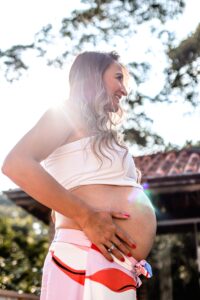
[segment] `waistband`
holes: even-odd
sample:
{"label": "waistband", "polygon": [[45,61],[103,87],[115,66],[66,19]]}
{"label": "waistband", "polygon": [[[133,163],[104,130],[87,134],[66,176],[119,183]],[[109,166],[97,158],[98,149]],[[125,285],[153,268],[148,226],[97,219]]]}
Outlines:
{"label": "waistband", "polygon": [[90,247],[92,244],[88,238],[83,231],[75,229],[74,229],[58,228],[60,229],[56,229],[56,230],[53,241],[51,242],[62,242],[71,243],[84,246]]}

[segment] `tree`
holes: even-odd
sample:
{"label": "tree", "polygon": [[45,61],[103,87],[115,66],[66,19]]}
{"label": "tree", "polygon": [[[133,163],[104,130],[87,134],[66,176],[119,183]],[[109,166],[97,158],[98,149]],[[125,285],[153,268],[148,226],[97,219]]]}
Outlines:
{"label": "tree", "polygon": [[172,89],[178,89],[181,94],[182,94],[183,98],[192,103],[196,107],[199,103],[199,99],[198,85],[200,81],[200,25],[198,25],[194,33],[192,33],[189,37],[184,40],[176,47],[169,49],[168,55],[171,60],[171,64],[172,68],[168,72],[169,83]]}
{"label": "tree", "polygon": [[[174,33],[166,30],[165,25],[167,20],[176,18],[183,12],[185,5],[185,0],[171,0],[167,1],[161,0],[105,0],[101,1],[87,0],[81,0],[79,8],[75,8],[71,13],[62,20],[59,35],[53,35],[53,26],[49,24],[45,26],[36,34],[32,43],[28,45],[15,45],[9,49],[0,51],[0,57],[3,64],[6,78],[11,81],[22,74],[24,70],[28,70],[28,65],[23,59],[23,53],[28,50],[35,50],[38,56],[46,57],[47,64],[62,67],[71,57],[71,55],[79,52],[91,45],[95,46],[100,44],[104,45],[109,42],[115,47],[119,43],[117,39],[124,43],[124,48],[129,48],[129,43],[136,35],[141,27],[146,24],[153,37],[162,40],[165,51],[169,56],[171,64],[165,69],[166,83],[158,94],[152,97],[141,89],[142,84],[149,80],[149,75],[152,68],[151,64],[145,59],[139,62],[135,60],[129,62],[130,72],[136,83],[134,95],[130,93],[130,99],[129,103],[131,111],[127,124],[123,129],[127,140],[131,141],[143,146],[150,146],[155,143],[158,144],[163,144],[163,139],[150,130],[152,121],[141,108],[145,107],[145,103],[160,101],[172,101],[169,96],[175,88],[185,89],[187,85],[183,85],[179,79],[180,73],[175,67],[177,49],[173,49]],[[63,41],[63,48],[56,57],[52,57],[48,51],[58,39]],[[194,97],[191,93],[185,98],[193,104],[195,103]],[[195,84],[197,83],[197,77],[191,77]],[[151,51],[149,44],[147,51]],[[70,48],[65,46],[70,44]],[[188,65],[187,60],[184,64]]]}
{"label": "tree", "polygon": [[0,270],[1,268],[0,277],[0,288],[3,289],[14,290],[20,292],[34,293],[38,295],[40,291],[42,268],[49,244],[48,237],[48,230],[47,226],[37,220],[20,208],[12,204],[7,199],[0,195]]}
{"label": "tree", "polygon": [[[200,293],[198,278],[198,269],[196,257],[196,249],[194,232],[189,231],[185,231],[183,232],[174,232],[170,234],[161,234],[156,237],[153,248],[148,258],[148,261],[151,265],[153,269],[153,276],[151,280],[144,280],[148,291],[148,299],[154,299],[158,300],[163,298],[167,299],[171,298],[184,300],[189,298],[194,299],[199,299]],[[169,295],[171,288],[173,295]],[[140,289],[144,289],[142,285]]]}

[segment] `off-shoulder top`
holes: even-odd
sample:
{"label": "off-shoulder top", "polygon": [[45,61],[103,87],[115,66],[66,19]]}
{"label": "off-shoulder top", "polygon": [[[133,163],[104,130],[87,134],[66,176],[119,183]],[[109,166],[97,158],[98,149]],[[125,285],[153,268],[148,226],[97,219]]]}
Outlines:
{"label": "off-shoulder top", "polygon": [[89,137],[85,137],[73,142],[60,146],[45,159],[44,166],[48,173],[52,175],[61,185],[70,190],[82,185],[101,184],[124,186],[131,186],[143,189],[141,185],[137,183],[137,174],[135,164],[132,155],[128,152],[123,161],[123,158],[125,154],[125,149],[115,144],[114,150],[106,150],[106,155],[109,159],[102,157],[102,163],[95,155],[91,147],[91,142],[94,136]]}

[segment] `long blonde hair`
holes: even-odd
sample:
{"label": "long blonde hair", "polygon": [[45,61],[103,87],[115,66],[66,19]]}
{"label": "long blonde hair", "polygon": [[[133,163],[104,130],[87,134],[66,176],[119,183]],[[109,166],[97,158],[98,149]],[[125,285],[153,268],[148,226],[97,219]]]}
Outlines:
{"label": "long blonde hair", "polygon": [[[81,119],[88,130],[88,135],[94,135],[92,146],[92,149],[96,156],[102,161],[102,156],[109,159],[105,152],[105,148],[114,150],[113,143],[125,149],[125,157],[128,152],[121,133],[116,130],[116,126],[119,125],[123,115],[123,109],[119,106],[118,111],[114,113],[109,111],[108,107],[112,104],[112,99],[108,96],[103,80],[103,74],[112,63],[119,62],[119,55],[115,52],[97,52],[92,51],[88,52],[84,52],[78,55],[72,64],[69,75],[69,86],[70,84],[69,103],[70,103],[79,110]],[[127,74],[126,68],[121,64],[123,71]]]}

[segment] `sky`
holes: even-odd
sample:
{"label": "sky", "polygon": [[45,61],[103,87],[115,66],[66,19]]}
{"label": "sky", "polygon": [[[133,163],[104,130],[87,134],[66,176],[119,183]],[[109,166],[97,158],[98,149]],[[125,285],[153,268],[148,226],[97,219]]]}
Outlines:
{"label": "sky", "polygon": [[[47,108],[64,100],[67,96],[68,91],[67,86],[67,69],[61,70],[51,67],[47,67],[42,59],[37,59],[28,57],[30,64],[30,69],[23,76],[20,80],[10,84],[3,78],[3,74],[0,74],[0,138],[1,142],[0,149],[0,165],[2,165],[5,156],[18,140],[32,127]],[[55,29],[59,27],[61,19],[71,10],[70,3],[74,6],[79,4],[79,0],[73,0],[73,2],[66,0],[29,0],[0,0],[1,7],[0,14],[0,27],[1,49],[5,49],[15,44],[22,43],[30,43],[33,39],[33,35],[41,29],[41,27],[51,22],[54,24]],[[199,107],[195,112],[189,105],[177,103],[172,106],[165,104],[157,104],[153,106],[146,105],[145,109],[153,120],[152,129],[163,137],[166,143],[170,142],[181,146],[188,140],[199,141],[200,139],[198,134],[200,111]],[[187,0],[187,4],[185,12],[178,21],[168,22],[169,28],[176,28],[176,33],[179,40],[184,38],[195,29],[200,19],[199,0]],[[161,54],[160,45],[154,41],[155,50],[150,57],[151,62],[157,66],[157,71],[151,77],[145,88],[150,94],[155,93],[159,86],[159,80],[162,81],[162,77],[158,79],[159,73],[159,69],[164,63],[164,59]],[[141,40],[141,36],[145,33],[145,29],[140,29],[144,31],[139,33],[139,42],[130,44],[129,53],[134,54],[136,59],[144,46]],[[0,191],[16,187],[9,179],[0,173]],[[123,47],[120,52],[122,61],[127,59],[127,53],[123,53]],[[132,151],[134,156],[142,154],[139,150],[134,148]],[[148,42],[149,36],[144,39]],[[138,60],[142,58],[138,56]],[[187,114],[190,110],[191,114]]]}

